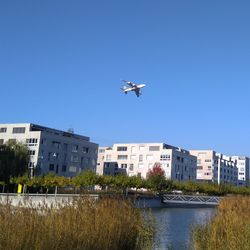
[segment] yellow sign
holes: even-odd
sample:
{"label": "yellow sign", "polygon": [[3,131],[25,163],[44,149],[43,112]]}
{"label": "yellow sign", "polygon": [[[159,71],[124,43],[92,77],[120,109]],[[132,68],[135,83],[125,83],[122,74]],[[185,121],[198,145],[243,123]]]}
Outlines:
{"label": "yellow sign", "polygon": [[17,192],[18,194],[22,193],[22,185],[20,184],[18,184],[18,190]]}

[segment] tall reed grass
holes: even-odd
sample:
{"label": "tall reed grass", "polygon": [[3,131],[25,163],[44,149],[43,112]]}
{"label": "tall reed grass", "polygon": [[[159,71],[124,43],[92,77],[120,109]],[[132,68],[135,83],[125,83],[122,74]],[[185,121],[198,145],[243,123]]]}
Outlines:
{"label": "tall reed grass", "polygon": [[217,214],[215,216],[208,224],[202,226],[198,226],[194,229],[193,234],[193,241],[194,249],[199,250],[223,250],[250,250],[250,196],[242,197],[237,197],[232,197],[223,199],[218,208]]}
{"label": "tall reed grass", "polygon": [[144,249],[151,249],[153,233],[153,224],[151,218],[143,216],[140,210],[136,209],[128,201],[113,199],[103,199],[95,201],[90,199],[79,199],[71,204],[64,204],[56,208],[46,206],[46,204],[39,207],[21,208],[23,207],[13,208],[10,204],[0,206],[0,249],[8,250],[11,249],[19,249],[54,250],[58,249],[63,250],[77,249],[92,250],[98,250],[119,249],[123,250]]}

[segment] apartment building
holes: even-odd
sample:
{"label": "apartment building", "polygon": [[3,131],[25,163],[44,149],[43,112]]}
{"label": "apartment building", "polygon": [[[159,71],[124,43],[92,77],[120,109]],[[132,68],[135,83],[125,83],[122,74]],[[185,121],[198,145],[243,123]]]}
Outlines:
{"label": "apartment building", "polygon": [[212,150],[192,150],[191,149],[190,154],[196,156],[197,158],[197,172],[196,179],[200,181],[214,182],[221,183],[229,183],[237,185],[238,179],[238,170],[236,162],[232,157],[221,154],[216,152]]}
{"label": "apartment building", "polygon": [[0,124],[0,144],[3,144],[9,141],[17,141],[26,144],[29,149],[30,159],[28,167],[31,175],[35,174],[41,174],[54,173],[60,175],[71,177],[76,175],[80,172],[87,169],[96,171],[96,167],[98,146],[97,144],[90,142],[90,138],[85,136],[46,127],[30,123],[22,123],[18,124]]}
{"label": "apartment building", "polygon": [[98,152],[98,157],[97,162],[96,173],[99,175],[109,175],[114,176],[120,174],[126,174],[126,169],[122,168],[119,168],[118,164],[115,160],[114,162],[110,161],[105,161],[105,152],[106,150],[110,150],[112,148],[104,147],[99,147]]}
{"label": "apartment building", "polygon": [[249,158],[245,156],[232,156],[232,159],[236,161],[236,165],[238,169],[238,186],[249,186],[249,178],[250,180],[249,171],[250,171],[249,166]]}
{"label": "apartment building", "polygon": [[153,167],[155,163],[160,163],[168,179],[183,181],[192,180],[196,180],[196,157],[192,155],[186,150],[163,143],[122,143],[120,144],[115,144],[111,147],[103,147],[99,148],[98,157],[98,163],[97,168],[99,174],[104,174],[108,167],[106,163],[113,162],[111,163],[116,164],[118,170],[123,168],[129,176],[138,175],[146,178],[148,171]]}

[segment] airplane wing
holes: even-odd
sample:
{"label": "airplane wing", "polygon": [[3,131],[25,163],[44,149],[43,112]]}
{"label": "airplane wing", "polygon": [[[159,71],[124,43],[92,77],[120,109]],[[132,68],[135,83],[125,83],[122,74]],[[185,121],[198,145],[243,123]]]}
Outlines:
{"label": "airplane wing", "polygon": [[124,82],[131,87],[133,87],[137,85],[131,82],[126,80],[121,80]]}
{"label": "airplane wing", "polygon": [[137,97],[139,97],[141,94],[141,92],[139,88],[134,90]]}

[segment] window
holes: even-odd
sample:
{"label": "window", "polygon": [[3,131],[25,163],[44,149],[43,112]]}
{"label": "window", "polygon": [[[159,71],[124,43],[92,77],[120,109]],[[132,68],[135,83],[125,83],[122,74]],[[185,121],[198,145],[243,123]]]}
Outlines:
{"label": "window", "polygon": [[89,164],[90,160],[90,158],[86,157],[83,158],[83,163],[88,164]]}
{"label": "window", "polygon": [[77,155],[71,155],[71,161],[74,162],[78,162],[79,160]]}
{"label": "window", "polygon": [[134,164],[130,164],[129,166],[129,170],[132,171],[134,170]]}
{"label": "window", "polygon": [[25,127],[17,127],[13,128],[12,134],[13,132],[13,134],[20,133],[25,133]]}
{"label": "window", "polygon": [[28,150],[28,154],[31,155],[35,155],[35,150]]}
{"label": "window", "polygon": [[67,158],[67,154],[65,153],[64,155],[63,162],[66,163]]}
{"label": "window", "polygon": [[211,159],[205,159],[205,162],[211,162]]}
{"label": "window", "polygon": [[74,166],[70,166],[69,168],[69,172],[76,172],[77,171],[77,167]]}
{"label": "window", "polygon": [[117,151],[127,151],[127,147],[122,146],[118,146],[120,147],[117,147]]}
{"label": "window", "polygon": [[145,146],[139,146],[139,150],[142,151],[146,150],[145,149]]}
{"label": "window", "polygon": [[60,142],[54,141],[52,141],[52,147],[59,149],[60,147]]}
{"label": "window", "polygon": [[138,168],[143,168],[144,166],[144,164],[143,163],[139,163],[138,166]]}
{"label": "window", "polygon": [[111,161],[111,155],[106,155],[106,161]]}
{"label": "window", "polygon": [[7,128],[5,127],[1,127],[0,129],[0,133],[6,133],[7,132]]}
{"label": "window", "polygon": [[146,155],[146,160],[150,160],[148,161],[153,160],[153,155]]}
{"label": "window", "polygon": [[59,167],[58,163],[56,166],[56,173],[58,173]]}
{"label": "window", "polygon": [[198,155],[202,155],[207,154],[206,152],[198,152]]}
{"label": "window", "polygon": [[197,159],[197,164],[201,164],[201,159]]}
{"label": "window", "polygon": [[121,168],[123,169],[127,169],[127,164],[121,164]]}
{"label": "window", "polygon": [[149,146],[149,151],[159,151],[160,150],[160,146]]}
{"label": "window", "polygon": [[66,151],[68,147],[68,145],[69,144],[65,143],[63,145],[63,150]]}
{"label": "window", "polygon": [[143,155],[139,155],[139,162],[142,162],[143,160]]}
{"label": "window", "polygon": [[110,163],[104,163],[104,168],[109,168],[110,167]]}
{"label": "window", "polygon": [[29,162],[28,165],[29,168],[34,168],[35,167],[35,163],[33,162]]}
{"label": "window", "polygon": [[117,158],[119,160],[127,160],[128,156],[126,155],[118,155]]}
{"label": "window", "polygon": [[0,145],[3,145],[4,144],[4,140],[2,139],[0,139]]}
{"label": "window", "polygon": [[131,155],[130,158],[131,160],[135,160],[136,159],[136,155]]}
{"label": "window", "polygon": [[131,148],[131,153],[135,153],[136,152],[136,148],[137,147],[133,146]]}
{"label": "window", "polygon": [[47,145],[47,140],[45,139],[41,139],[41,144]]}
{"label": "window", "polygon": [[203,168],[203,166],[197,166],[197,170],[202,170]]}
{"label": "window", "polygon": [[83,153],[88,153],[89,152],[89,148],[85,147],[82,148]]}
{"label": "window", "polygon": [[160,160],[163,161],[171,160],[170,159],[170,155],[164,154],[160,156]]}
{"label": "window", "polygon": [[66,165],[62,165],[62,172],[66,172],[67,166]]}
{"label": "window", "polygon": [[72,152],[77,152],[78,150],[78,145],[73,145],[72,150]]}
{"label": "window", "polygon": [[49,171],[54,171],[54,164],[50,164],[49,167]]}
{"label": "window", "polygon": [[26,143],[29,144],[36,144],[38,140],[37,138],[29,138],[31,139],[26,139]]}
{"label": "window", "polygon": [[99,149],[99,153],[105,153],[105,149]]}

